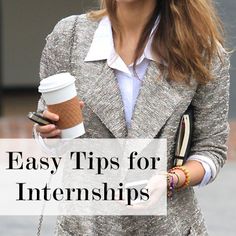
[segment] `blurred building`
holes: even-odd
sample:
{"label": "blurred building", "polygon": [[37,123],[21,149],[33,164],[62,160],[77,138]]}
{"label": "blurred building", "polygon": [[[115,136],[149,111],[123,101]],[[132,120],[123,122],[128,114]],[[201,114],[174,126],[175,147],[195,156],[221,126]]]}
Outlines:
{"label": "blurred building", "polygon": [[[16,130],[18,130],[17,125],[14,118],[20,116],[19,129],[22,127],[22,123],[28,111],[35,110],[37,102],[39,96],[37,92],[37,86],[39,82],[39,64],[41,53],[45,43],[45,37],[52,31],[55,24],[61,19],[70,15],[84,13],[90,9],[94,9],[98,7],[98,0],[19,0],[1,0],[1,42],[2,40],[1,55],[0,100],[0,109],[2,117],[9,117],[3,122],[14,124]],[[236,44],[235,30],[236,20],[234,14],[236,11],[236,5],[235,0],[217,0],[216,2],[221,16],[226,26],[227,38],[229,47],[233,49]],[[236,56],[234,53],[231,58],[231,86],[230,109],[230,116],[232,131],[236,128],[235,118],[236,120],[236,82],[234,78],[236,77],[235,67],[236,61]],[[8,132],[7,125],[0,125],[0,137],[12,137],[13,133],[9,134],[3,133],[3,129]]]}
{"label": "blurred building", "polygon": [[[35,89],[38,84],[39,60],[40,60],[41,52],[45,43],[45,38],[52,30],[54,26],[60,19],[73,14],[79,14],[88,10],[96,8],[98,5],[98,0],[39,0],[41,1],[33,0],[1,0],[2,10],[1,19],[2,33],[2,74],[1,78],[2,84],[2,88],[6,91],[10,91],[20,89]],[[235,0],[218,0],[217,3],[221,15],[225,22],[231,47],[236,45],[235,31],[236,19],[234,15],[236,8]],[[232,93],[236,88],[236,82],[232,79],[231,86],[231,105],[230,116],[231,118],[236,117],[236,109],[233,109],[233,101],[236,101],[236,93]],[[233,55],[231,72],[232,78],[235,78],[236,73],[234,69],[236,61],[235,55]]]}
{"label": "blurred building", "polygon": [[[5,102],[1,101],[2,107],[2,115],[6,115],[21,114],[18,110],[22,104],[20,103],[16,110],[12,111],[12,108],[8,107],[8,96],[14,95],[15,97],[19,90],[25,90],[25,95],[28,93],[36,92],[36,88],[39,82],[39,64],[41,53],[45,43],[45,37],[52,31],[54,26],[60,19],[70,15],[83,13],[98,6],[96,0],[39,0],[41,1],[33,0],[1,0],[1,10],[2,46],[2,52],[1,56],[2,60],[1,87],[4,93]],[[29,105],[28,103],[24,105]]]}

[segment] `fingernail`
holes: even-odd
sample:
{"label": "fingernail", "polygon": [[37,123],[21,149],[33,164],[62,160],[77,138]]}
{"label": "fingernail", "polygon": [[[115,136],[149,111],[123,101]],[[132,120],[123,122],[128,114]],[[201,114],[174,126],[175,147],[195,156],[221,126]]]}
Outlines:
{"label": "fingernail", "polygon": [[53,125],[52,123],[50,126],[51,129],[54,129],[55,127],[54,123]]}

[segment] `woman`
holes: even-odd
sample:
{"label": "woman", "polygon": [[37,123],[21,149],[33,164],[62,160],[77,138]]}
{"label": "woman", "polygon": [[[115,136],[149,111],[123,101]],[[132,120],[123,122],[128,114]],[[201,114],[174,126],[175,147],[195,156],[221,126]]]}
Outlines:
{"label": "woman", "polygon": [[[87,15],[73,16],[61,20],[48,37],[41,59],[40,75],[41,79],[63,71],[69,71],[76,77],[78,94],[82,101],[83,110],[86,133],[85,138],[166,138],[168,147],[168,187],[172,195],[171,182],[174,188],[179,188],[168,201],[168,216],[109,216],[85,217],[73,216],[59,217],[58,226],[58,235],[207,235],[207,231],[192,188],[196,185],[203,186],[214,180],[226,159],[226,142],[229,130],[228,120],[229,80],[229,57],[223,47],[220,23],[211,0],[103,0],[100,11],[91,12]],[[185,164],[177,169],[173,169],[173,161],[175,143],[179,120],[191,103],[194,113],[194,129],[189,157]],[[54,124],[42,127],[36,126],[39,137],[48,138],[60,136],[60,132]],[[40,99],[38,109],[49,119],[57,121],[60,117],[47,111],[44,101]]]}

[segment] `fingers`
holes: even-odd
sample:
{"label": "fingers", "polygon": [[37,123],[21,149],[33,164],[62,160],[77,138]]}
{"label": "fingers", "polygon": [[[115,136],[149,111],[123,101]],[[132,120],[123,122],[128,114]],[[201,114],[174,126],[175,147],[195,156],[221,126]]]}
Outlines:
{"label": "fingers", "polygon": [[59,116],[58,115],[47,110],[46,109],[43,113],[43,117],[44,117],[50,120],[54,121],[58,121],[59,120]]}
{"label": "fingers", "polygon": [[58,129],[57,129],[53,131],[48,133],[41,133],[41,137],[46,138],[60,138],[61,131]]}
{"label": "fingers", "polygon": [[46,133],[51,132],[56,129],[56,126],[54,124],[50,124],[50,125],[39,126],[38,124],[36,127],[36,131],[42,133]]}
{"label": "fingers", "polygon": [[46,138],[55,138],[60,136],[61,132],[59,129],[58,130],[54,124],[51,124],[49,125],[42,126],[36,125],[36,131],[39,132],[41,137]]}
{"label": "fingers", "polygon": [[79,101],[80,107],[82,109],[83,109],[85,105],[83,101]]}

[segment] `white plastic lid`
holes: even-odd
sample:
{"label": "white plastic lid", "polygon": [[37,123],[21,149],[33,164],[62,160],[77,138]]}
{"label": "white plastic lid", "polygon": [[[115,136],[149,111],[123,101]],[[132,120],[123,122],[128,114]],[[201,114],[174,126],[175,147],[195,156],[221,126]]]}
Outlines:
{"label": "white plastic lid", "polygon": [[45,93],[50,92],[61,89],[70,85],[74,83],[75,82],[75,78],[68,72],[64,72],[66,73],[62,73],[56,74],[52,76],[46,78],[42,80],[41,79],[40,85],[38,89],[39,92],[41,93]]}

